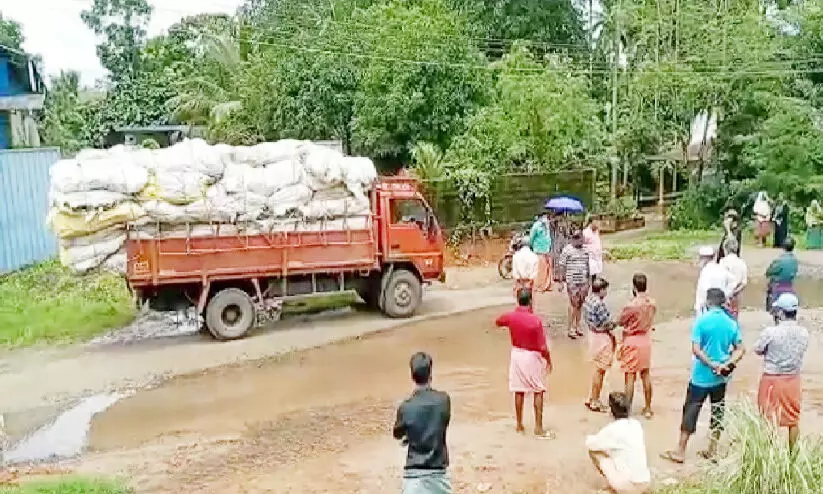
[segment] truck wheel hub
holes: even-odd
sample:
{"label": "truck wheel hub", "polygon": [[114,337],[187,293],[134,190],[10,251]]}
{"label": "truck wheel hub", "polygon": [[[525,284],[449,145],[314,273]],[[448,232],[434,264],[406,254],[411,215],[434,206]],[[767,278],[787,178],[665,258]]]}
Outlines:
{"label": "truck wheel hub", "polygon": [[402,306],[406,306],[410,304],[412,300],[412,291],[410,285],[407,283],[400,283],[395,287],[394,294],[395,301],[398,305]]}
{"label": "truck wheel hub", "polygon": [[229,325],[236,324],[241,317],[241,312],[239,307],[235,305],[227,306],[223,311],[222,316],[222,320],[224,324]]}

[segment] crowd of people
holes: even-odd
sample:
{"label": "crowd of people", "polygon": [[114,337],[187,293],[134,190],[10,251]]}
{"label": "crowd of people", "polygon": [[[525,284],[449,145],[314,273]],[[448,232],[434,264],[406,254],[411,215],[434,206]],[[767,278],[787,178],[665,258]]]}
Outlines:
{"label": "crowd of people", "polygon": [[[606,301],[610,284],[603,276],[603,254],[597,223],[589,220],[584,230],[563,227],[547,214],[539,217],[513,258],[515,308],[497,318],[496,326],[509,329],[511,345],[508,385],[514,397],[516,432],[524,434],[523,409],[528,394],[533,396],[534,436],[551,440],[555,434],[543,426],[543,410],[548,377],[554,365],[543,322],[534,309],[534,294],[553,289],[553,285],[568,296],[567,336],[573,340],[586,336],[593,370],[590,393],[584,407],[594,413],[611,413],[614,421],[586,439],[585,446],[594,467],[608,483],[610,493],[650,493],[652,476],[648,467],[642,423],[632,416],[634,395],[638,375],[642,384],[644,403],[639,415],[649,421],[655,416],[652,407],[651,357],[656,305],[649,293],[649,280],[643,272],[632,277],[632,297],[614,318]],[[692,368],[685,395],[677,447],[660,455],[666,460],[683,464],[690,438],[696,432],[698,417],[707,398],[711,407],[709,448],[698,453],[703,458],[715,457],[723,426],[727,386],[745,352],[739,322],[740,297],[748,284],[748,267],[740,254],[739,228],[730,217],[719,250],[707,245],[699,250],[699,272],[696,290],[691,338]],[[797,322],[799,303],[793,285],[798,269],[792,237],[783,238],[783,252],[766,270],[768,281],[766,307],[775,322],[763,331],[752,350],[764,360],[758,395],[758,408],[779,427],[789,428],[789,447],[794,448],[798,437],[801,396],[800,372],[810,333]],[[439,494],[452,492],[446,473],[447,464],[446,433],[450,417],[449,395],[431,389],[431,356],[415,353],[409,367],[417,390],[399,407],[393,436],[409,445],[403,488],[405,494]],[[609,394],[606,405],[601,400],[604,378],[616,362],[624,376],[624,389]]]}

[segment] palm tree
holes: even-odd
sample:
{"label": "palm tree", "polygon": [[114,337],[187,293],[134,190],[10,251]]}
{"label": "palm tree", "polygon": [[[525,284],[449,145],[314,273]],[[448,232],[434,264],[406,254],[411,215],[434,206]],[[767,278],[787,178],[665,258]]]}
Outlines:
{"label": "palm tree", "polygon": [[218,123],[234,112],[242,108],[242,104],[239,98],[239,86],[237,78],[245,61],[239,43],[231,36],[223,35],[206,37],[203,47],[200,73],[178,82],[178,95],[170,99],[167,103],[172,110],[174,119],[178,121],[195,124],[203,124]]}

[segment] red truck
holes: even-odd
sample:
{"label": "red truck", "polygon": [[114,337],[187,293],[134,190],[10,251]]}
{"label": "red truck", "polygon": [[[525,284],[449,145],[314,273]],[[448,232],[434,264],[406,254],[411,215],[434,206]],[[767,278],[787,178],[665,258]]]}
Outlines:
{"label": "red truck", "polygon": [[433,211],[423,197],[414,178],[380,178],[370,193],[371,211],[365,228],[312,231],[286,231],[267,234],[199,237],[183,236],[147,239],[132,234],[127,241],[127,280],[138,302],[161,310],[194,306],[205,322],[206,329],[219,341],[243,338],[253,326],[280,319],[284,302],[336,292],[355,292],[365,301],[392,318],[411,317],[422,302],[422,285],[435,280],[444,281],[444,238]]}

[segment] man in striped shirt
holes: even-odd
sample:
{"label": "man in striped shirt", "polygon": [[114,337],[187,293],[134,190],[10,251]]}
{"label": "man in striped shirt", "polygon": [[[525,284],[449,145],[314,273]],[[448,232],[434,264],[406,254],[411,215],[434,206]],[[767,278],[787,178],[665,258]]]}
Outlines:
{"label": "man in striped shirt", "polygon": [[589,263],[589,254],[583,245],[583,238],[581,232],[577,231],[571,236],[571,243],[565,247],[560,256],[560,268],[563,272],[567,292],[569,298],[568,321],[568,335],[572,340],[584,335],[580,329],[582,308],[589,291],[590,276]]}

